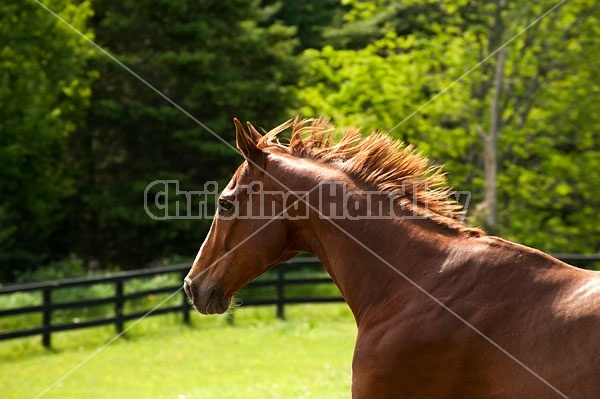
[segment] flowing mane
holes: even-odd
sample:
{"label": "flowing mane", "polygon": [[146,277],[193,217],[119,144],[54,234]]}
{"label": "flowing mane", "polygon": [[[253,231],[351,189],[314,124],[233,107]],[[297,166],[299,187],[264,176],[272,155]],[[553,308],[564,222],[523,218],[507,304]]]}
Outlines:
{"label": "flowing mane", "polygon": [[[453,191],[447,185],[444,173],[441,166],[432,165],[429,159],[417,152],[414,147],[392,139],[382,132],[373,132],[364,139],[355,128],[346,129],[340,141],[333,144],[332,135],[335,128],[327,118],[307,119],[296,117],[278,126],[265,134],[258,142],[258,147],[265,150],[277,149],[295,157],[304,158],[335,166],[348,175],[380,191],[395,195],[399,202],[406,210],[474,236],[484,235],[482,230],[465,227],[461,222],[464,212],[461,204],[451,197]],[[288,144],[283,144],[279,139],[280,134],[291,127],[291,137]]]}

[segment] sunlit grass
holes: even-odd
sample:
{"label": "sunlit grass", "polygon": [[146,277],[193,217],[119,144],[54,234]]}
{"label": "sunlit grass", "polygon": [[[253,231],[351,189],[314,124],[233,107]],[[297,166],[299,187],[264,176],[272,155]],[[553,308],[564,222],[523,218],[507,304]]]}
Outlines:
{"label": "sunlit grass", "polygon": [[43,350],[39,337],[0,342],[0,376],[0,398],[33,398],[80,363],[89,360],[41,397],[46,398],[241,398],[348,398],[350,389],[350,367],[356,327],[345,304],[330,305],[298,305],[286,307],[287,321],[276,320],[274,307],[236,309],[233,326],[224,316],[209,316],[193,315],[191,327],[181,323],[179,314],[145,319],[129,329],[124,339],[119,339],[91,358],[94,353],[115,334],[111,327],[97,328],[53,334],[53,351]]}

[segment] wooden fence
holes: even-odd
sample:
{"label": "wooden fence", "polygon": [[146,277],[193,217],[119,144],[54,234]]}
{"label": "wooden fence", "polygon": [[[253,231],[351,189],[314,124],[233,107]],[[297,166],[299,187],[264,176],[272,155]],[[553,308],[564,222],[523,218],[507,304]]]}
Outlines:
{"label": "wooden fence", "polygon": [[[41,292],[41,304],[31,306],[13,307],[6,309],[0,309],[0,322],[3,317],[28,314],[41,314],[41,324],[30,328],[5,331],[0,330],[0,340],[4,340],[41,334],[43,346],[51,347],[51,333],[112,324],[115,326],[117,333],[123,333],[125,321],[169,313],[180,313],[184,322],[189,323],[192,309],[181,287],[181,283],[189,270],[190,264],[177,265],[120,273],[105,277],[79,278],[56,281],[0,287],[0,296],[14,294],[20,292]],[[275,305],[277,317],[285,319],[285,305],[303,303],[327,303],[344,301],[341,296],[290,297],[286,295],[286,287],[301,285],[332,284],[330,277],[304,278],[295,278],[287,277],[288,265],[313,265],[318,263],[317,258],[295,258],[275,268],[270,278],[255,281],[249,284],[248,288],[274,287],[276,293],[274,297],[244,301],[243,306]],[[90,287],[101,284],[114,284],[114,294],[107,297],[74,301],[55,301],[52,294],[65,288]],[[89,308],[104,305],[113,307],[112,316],[82,321],[75,320],[64,323],[52,323],[52,314],[60,310]],[[129,313],[125,312],[125,305],[127,301],[148,297],[156,294],[169,294],[179,298],[178,304],[134,311]],[[165,285],[128,293],[125,292],[126,284],[135,279],[150,278],[161,275],[177,275],[177,285]],[[569,263],[582,267],[592,268],[595,262],[600,262],[600,255],[558,254],[557,257]]]}
{"label": "wooden fence", "polygon": [[[124,332],[124,323],[130,320],[169,313],[180,313],[184,322],[189,323],[192,309],[183,290],[181,285],[190,268],[189,264],[175,265],[120,273],[104,277],[79,278],[56,281],[0,287],[0,296],[26,292],[36,292],[41,294],[41,303],[33,306],[12,307],[8,309],[0,309],[0,322],[3,317],[31,314],[41,314],[41,324],[30,328],[5,331],[0,330],[0,340],[4,340],[35,335],[42,335],[42,344],[46,347],[51,347],[51,334],[57,332],[113,324],[118,334]],[[318,263],[317,258],[296,258],[276,267],[270,277],[249,283],[248,288],[271,287],[275,288],[275,295],[268,298],[243,301],[243,306],[254,306],[275,305],[277,317],[285,319],[285,304],[343,302],[342,296],[330,297],[321,296],[307,297],[286,297],[285,286],[324,284],[332,284],[330,277],[306,278],[292,278],[286,276],[287,265],[313,265]],[[52,294],[68,288],[88,288],[101,284],[113,284],[114,294],[106,297],[73,301],[56,301]],[[82,309],[107,305],[112,307],[112,316],[82,321],[76,320],[60,323],[53,323],[52,316],[55,312],[67,309]],[[145,309],[127,313],[125,307],[126,302],[159,294],[169,294],[180,299],[178,304]],[[155,277],[160,275],[176,275],[177,285],[169,284],[128,293],[124,292],[129,281]]]}

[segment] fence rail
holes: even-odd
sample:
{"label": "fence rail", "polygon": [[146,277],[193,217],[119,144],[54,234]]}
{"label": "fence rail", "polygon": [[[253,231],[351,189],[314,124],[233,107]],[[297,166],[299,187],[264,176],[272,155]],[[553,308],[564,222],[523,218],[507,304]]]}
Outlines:
{"label": "fence rail", "polygon": [[[175,265],[120,273],[103,277],[88,277],[0,287],[0,296],[23,292],[41,292],[41,304],[4,309],[0,309],[0,321],[4,317],[27,314],[41,314],[41,324],[30,328],[7,331],[0,330],[0,340],[4,340],[35,335],[42,335],[42,344],[46,347],[51,347],[51,333],[114,324],[117,333],[124,332],[124,322],[142,317],[174,313],[180,313],[184,322],[189,323],[192,309],[180,284],[161,286],[129,293],[125,293],[126,283],[136,279],[167,275],[179,275],[178,281],[182,281],[190,267],[189,263]],[[244,301],[243,306],[254,306],[275,305],[277,318],[285,319],[285,304],[344,302],[341,296],[290,297],[286,295],[286,287],[301,285],[332,284],[330,277],[306,278],[291,278],[286,276],[289,265],[312,265],[320,263],[316,258],[296,258],[275,267],[275,278],[251,282],[247,288],[274,287],[276,292],[274,297]],[[108,297],[60,302],[53,300],[53,292],[66,288],[83,287],[91,287],[99,284],[114,284],[114,294]],[[71,309],[83,309],[103,305],[113,305],[113,316],[66,323],[52,323],[52,315],[57,311]],[[161,307],[156,309],[148,308],[127,313],[124,306],[129,301],[158,294],[172,294],[180,297],[179,304]],[[585,268],[591,268],[596,263],[600,262],[600,254],[587,255],[577,254],[557,254],[558,259]]]}
{"label": "fence rail", "polygon": [[[170,313],[180,313],[184,322],[189,323],[192,309],[180,284],[161,286],[129,293],[125,293],[126,284],[133,280],[164,275],[178,275],[178,282],[182,282],[190,268],[189,264],[174,265],[120,273],[103,277],[79,278],[37,283],[15,285],[0,287],[0,296],[14,294],[20,292],[41,292],[41,304],[17,307],[6,309],[0,309],[0,322],[3,317],[31,314],[41,314],[41,324],[30,328],[5,331],[0,330],[0,340],[4,340],[35,335],[42,335],[42,344],[46,347],[51,347],[51,334],[56,332],[107,325],[114,325],[117,333],[124,332],[124,322],[146,316],[152,316]],[[343,297],[287,297],[285,287],[296,285],[332,284],[330,277],[314,278],[291,278],[286,276],[287,265],[313,265],[318,263],[317,258],[296,258],[275,267],[275,277],[251,282],[247,288],[274,287],[276,292],[274,297],[244,301],[243,306],[254,306],[275,305],[277,317],[285,318],[285,304],[343,302]],[[101,284],[113,284],[113,295],[107,297],[61,302],[53,299],[53,293],[66,288],[92,287]],[[84,309],[103,305],[112,305],[112,316],[97,318],[91,320],[53,323],[52,316],[58,311],[70,309]],[[179,305],[163,306],[156,309],[148,308],[127,313],[124,306],[128,301],[159,294],[172,294],[180,297]]]}

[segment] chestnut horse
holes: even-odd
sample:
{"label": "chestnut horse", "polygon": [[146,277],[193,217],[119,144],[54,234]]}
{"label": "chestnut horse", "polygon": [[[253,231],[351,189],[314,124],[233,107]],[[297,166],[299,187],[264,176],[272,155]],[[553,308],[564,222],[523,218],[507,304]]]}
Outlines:
{"label": "chestnut horse", "polygon": [[[348,129],[337,145],[330,140],[332,128],[326,120],[293,120],[263,135],[248,123],[248,133],[236,119],[236,142],[245,159],[219,198],[218,213],[184,283],[184,289],[198,311],[204,314],[225,313],[235,292],[273,266],[301,252],[316,254],[338,287],[357,320],[358,332],[352,367],[352,397],[356,399],[397,398],[600,398],[600,273],[575,268],[537,250],[484,234],[481,230],[466,228],[460,220],[457,202],[452,199],[440,168],[433,167],[425,157],[377,132],[363,139],[355,130]],[[292,128],[288,144],[280,142],[280,132]]]}

